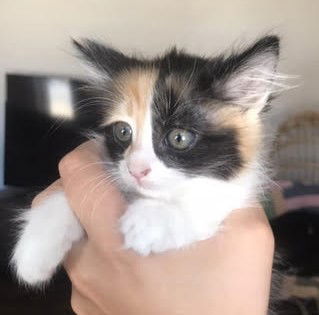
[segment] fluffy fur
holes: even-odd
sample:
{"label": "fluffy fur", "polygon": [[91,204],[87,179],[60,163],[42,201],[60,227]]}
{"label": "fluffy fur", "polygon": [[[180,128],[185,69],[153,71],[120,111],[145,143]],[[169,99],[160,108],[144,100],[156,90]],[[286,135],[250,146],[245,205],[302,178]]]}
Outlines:
{"label": "fluffy fur", "polygon": [[[194,242],[212,237],[220,228],[222,222],[231,211],[248,205],[255,200],[265,180],[262,157],[264,151],[261,113],[280,86],[276,72],[279,50],[279,39],[275,36],[266,36],[239,53],[211,58],[198,57],[173,49],[161,57],[149,60],[126,56],[122,53],[89,40],[74,43],[84,59],[94,70],[95,75],[90,84],[95,100],[99,102],[104,111],[98,138],[104,149],[113,178],[128,200],[129,206],[120,220],[120,229],[124,236],[124,246],[144,255],[185,247]],[[22,227],[12,260],[20,279],[30,284],[38,284],[49,279],[74,242],[82,238],[84,234],[68,205],[63,192],[58,192],[37,207],[29,210],[23,217]]]}

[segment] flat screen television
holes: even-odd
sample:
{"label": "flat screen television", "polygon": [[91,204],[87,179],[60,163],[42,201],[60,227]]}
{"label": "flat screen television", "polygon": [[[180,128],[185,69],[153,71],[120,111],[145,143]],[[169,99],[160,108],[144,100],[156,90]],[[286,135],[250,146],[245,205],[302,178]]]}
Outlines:
{"label": "flat screen television", "polygon": [[24,187],[38,187],[47,185],[58,178],[58,162],[64,155],[86,139],[83,131],[97,126],[97,118],[94,110],[87,105],[89,96],[83,87],[83,82],[71,78],[52,76],[35,76],[15,74],[7,74],[6,79],[6,89],[7,89],[5,126],[5,185]]}

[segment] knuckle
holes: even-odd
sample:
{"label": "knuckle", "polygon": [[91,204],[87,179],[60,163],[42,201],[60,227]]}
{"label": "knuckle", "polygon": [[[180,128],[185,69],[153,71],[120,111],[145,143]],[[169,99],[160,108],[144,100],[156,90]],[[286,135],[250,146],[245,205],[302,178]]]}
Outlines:
{"label": "knuckle", "polygon": [[85,292],[88,287],[90,286],[91,280],[87,275],[86,273],[81,272],[77,272],[75,275],[74,273],[73,282],[76,283],[77,287],[80,292]]}
{"label": "knuckle", "polygon": [[90,162],[96,159],[96,153],[94,150],[95,147],[92,147],[92,143],[88,142],[85,142],[77,147],[72,151],[66,154],[60,161],[58,165],[59,171],[61,176],[71,174],[82,167],[82,166],[88,162]]}
{"label": "knuckle", "polygon": [[[74,272],[68,272],[68,276],[72,284],[72,288],[76,288],[77,292],[82,293],[82,294],[87,292],[89,286],[89,282],[82,273]],[[77,301],[77,296],[76,297],[75,295],[74,300]]]}
{"label": "knuckle", "polygon": [[271,228],[269,224],[265,222],[255,222],[251,227],[250,231],[248,233],[247,231],[247,235],[255,244],[256,242],[261,245],[259,246],[262,248],[268,248],[269,250],[273,250],[274,248],[275,242],[273,233]]}
{"label": "knuckle", "polygon": [[81,272],[81,270],[78,270],[78,268],[74,266],[75,267],[70,268],[66,268],[67,273],[69,278],[71,282],[73,287],[76,288],[77,292],[82,293],[87,293],[91,286],[92,280],[85,272]]}
{"label": "knuckle", "polygon": [[74,294],[74,289],[72,289],[72,293],[70,301],[70,305],[72,309],[75,314],[80,315],[81,313],[81,311],[79,305],[79,296],[76,294]]}
{"label": "knuckle", "polygon": [[272,237],[273,235],[272,230],[268,222],[256,222],[253,227],[254,231],[259,235],[265,237]]}
{"label": "knuckle", "polygon": [[86,288],[90,282],[89,276],[87,272],[83,272],[83,268],[85,270],[86,263],[83,251],[84,248],[83,245],[79,246],[79,244],[73,248],[69,253],[65,259],[63,265],[66,272],[73,286],[77,291],[81,292],[81,289]]}
{"label": "knuckle", "polygon": [[64,156],[60,161],[58,165],[59,172],[62,178],[64,176],[62,175],[67,175],[73,172],[75,168],[79,165],[79,158],[78,158],[76,153],[72,151]]}
{"label": "knuckle", "polygon": [[43,193],[42,191],[41,193],[40,193],[34,197],[31,203],[31,208],[33,208],[39,204],[42,199]]}
{"label": "knuckle", "polygon": [[69,169],[70,165],[70,153],[69,153],[63,157],[59,162],[58,167],[60,175],[62,175],[64,173]]}

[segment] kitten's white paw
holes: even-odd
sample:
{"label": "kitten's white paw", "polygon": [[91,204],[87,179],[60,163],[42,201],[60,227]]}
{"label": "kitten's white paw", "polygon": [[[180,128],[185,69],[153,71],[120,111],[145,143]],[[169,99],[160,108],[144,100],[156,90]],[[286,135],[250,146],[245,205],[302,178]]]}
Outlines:
{"label": "kitten's white paw", "polygon": [[47,282],[52,276],[56,268],[56,262],[50,261],[48,253],[45,253],[45,248],[41,248],[39,242],[40,240],[30,240],[21,239],[15,249],[14,254],[12,260],[13,267],[15,268],[16,274],[19,280],[33,286],[39,284],[43,282]]}
{"label": "kitten's white paw", "polygon": [[170,205],[153,200],[138,200],[129,206],[126,212],[122,217],[120,221],[120,227],[121,231],[124,235],[125,248],[132,249],[142,255],[147,255],[151,253],[159,253],[171,249],[175,249],[183,247],[197,240],[202,239],[202,236],[196,234],[190,222],[185,214],[180,211],[177,207],[175,208]]}
{"label": "kitten's white paw", "polygon": [[19,280],[30,285],[37,285],[49,281],[57,268],[61,263],[74,242],[80,240],[83,236],[83,230],[67,203],[63,192],[57,192],[44,201],[36,207],[25,211],[19,219],[22,223],[20,235],[14,249],[11,262],[15,270]]}

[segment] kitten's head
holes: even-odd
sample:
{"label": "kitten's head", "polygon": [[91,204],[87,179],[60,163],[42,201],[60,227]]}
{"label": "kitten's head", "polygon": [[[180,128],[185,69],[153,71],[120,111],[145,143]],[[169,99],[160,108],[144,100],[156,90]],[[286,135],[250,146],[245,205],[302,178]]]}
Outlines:
{"label": "kitten's head", "polygon": [[228,181],[245,172],[257,158],[261,143],[260,115],[275,91],[276,85],[276,69],[279,52],[279,39],[275,36],[268,36],[261,39],[243,51],[226,56],[207,58],[192,55],[173,49],[161,57],[153,59],[143,59],[126,56],[120,52],[92,41],[75,42],[76,46],[94,73],[94,79],[91,83],[104,110],[102,128],[106,146],[122,183],[131,189],[146,195],[156,195],[158,191],[166,190],[180,183],[200,176],[215,178]]}

